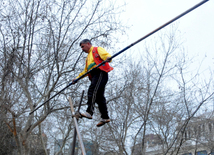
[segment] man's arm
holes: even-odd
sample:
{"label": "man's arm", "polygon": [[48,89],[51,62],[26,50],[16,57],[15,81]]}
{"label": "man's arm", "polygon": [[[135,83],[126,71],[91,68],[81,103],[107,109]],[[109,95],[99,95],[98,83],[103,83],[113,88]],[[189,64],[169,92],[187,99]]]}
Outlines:
{"label": "man's arm", "polygon": [[[108,63],[109,62],[112,60],[108,58],[112,57],[111,56],[104,48],[100,47],[97,48],[98,52],[98,53],[102,60],[104,60],[105,61],[106,59]],[[107,59],[108,59],[109,60],[107,60]]]}
{"label": "man's arm", "polygon": [[[73,83],[77,83],[74,81],[77,79],[87,72],[87,69],[85,64],[85,67],[83,71],[74,79],[72,81]],[[87,74],[86,76],[88,76]]]}

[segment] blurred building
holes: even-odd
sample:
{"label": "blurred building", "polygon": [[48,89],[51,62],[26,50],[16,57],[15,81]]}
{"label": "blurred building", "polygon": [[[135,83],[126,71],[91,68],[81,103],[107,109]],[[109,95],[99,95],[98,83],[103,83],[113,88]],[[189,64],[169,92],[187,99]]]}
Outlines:
{"label": "blurred building", "polygon": [[[27,139],[30,151],[30,155],[46,155],[44,148],[45,146],[45,150],[46,148],[48,154],[50,154],[50,150],[48,149],[47,148],[47,138],[46,134],[42,133],[42,135],[40,134],[32,133],[28,136],[30,137]],[[10,142],[11,148],[13,148],[11,155],[18,155],[18,152],[15,140],[14,141],[14,137],[11,137]],[[21,129],[21,128],[17,128],[18,130],[19,133]],[[42,145],[42,141],[43,139],[43,143]]]}
{"label": "blurred building", "polygon": [[[84,146],[86,153],[86,155],[100,155],[99,153],[99,149],[97,144],[96,142],[88,141],[83,141]],[[80,145],[78,143],[78,139],[76,140],[75,151],[74,155],[82,155],[82,153]],[[64,150],[64,154],[62,155],[70,155],[72,151],[72,142],[68,149]]]}
{"label": "blurred building", "polygon": [[[46,155],[44,148],[44,147],[47,148],[47,138],[46,134],[42,133],[42,135],[38,134],[32,134],[30,135],[28,141],[29,139],[30,147],[30,151],[31,149],[30,154],[33,155]],[[44,145],[43,147],[42,141],[43,140]],[[48,152],[50,151],[48,150],[47,150]]]}
{"label": "blurred building", "polygon": [[[183,144],[179,147],[181,145],[177,144],[173,145],[169,151],[168,152],[169,155],[177,154],[176,150],[180,150],[179,151],[178,155],[214,155],[214,117],[208,117],[204,116],[196,117],[191,119],[187,125],[188,126],[183,126],[184,122],[182,122],[178,123],[177,129],[177,133],[183,129],[185,127],[184,133],[180,132],[179,133],[178,140],[182,140]],[[163,155],[163,153],[165,153],[167,147],[163,144],[162,140],[160,135],[159,135],[150,134],[145,136],[145,141],[144,145],[145,151],[145,155]],[[137,155],[141,154],[142,150],[142,143],[140,144],[136,144],[135,147],[133,154]]]}
{"label": "blurred building", "polygon": [[[54,145],[54,154],[55,154],[60,151],[60,150],[63,145],[63,139],[56,139]],[[57,154],[60,155],[62,155],[62,153]]]}

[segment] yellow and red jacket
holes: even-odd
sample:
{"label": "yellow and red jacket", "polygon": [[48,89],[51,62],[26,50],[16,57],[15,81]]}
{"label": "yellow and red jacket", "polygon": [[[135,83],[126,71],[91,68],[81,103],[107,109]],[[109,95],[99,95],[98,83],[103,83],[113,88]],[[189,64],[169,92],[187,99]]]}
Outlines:
{"label": "yellow and red jacket", "polygon": [[[84,74],[88,71],[95,67],[103,61],[105,61],[108,57],[112,57],[111,56],[104,48],[100,47],[94,47],[92,46],[89,50],[87,58],[86,57],[86,62],[84,70],[79,75],[76,79],[83,75]],[[114,69],[107,63],[109,62],[106,62],[106,63],[100,66],[99,68],[104,71],[107,72],[111,71],[112,70]]]}

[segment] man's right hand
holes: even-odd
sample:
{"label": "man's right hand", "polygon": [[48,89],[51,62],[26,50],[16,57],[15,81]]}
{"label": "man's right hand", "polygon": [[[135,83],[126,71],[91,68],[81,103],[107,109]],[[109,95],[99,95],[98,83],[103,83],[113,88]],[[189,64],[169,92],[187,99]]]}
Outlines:
{"label": "man's right hand", "polygon": [[72,82],[73,84],[77,83],[76,79],[73,79]]}

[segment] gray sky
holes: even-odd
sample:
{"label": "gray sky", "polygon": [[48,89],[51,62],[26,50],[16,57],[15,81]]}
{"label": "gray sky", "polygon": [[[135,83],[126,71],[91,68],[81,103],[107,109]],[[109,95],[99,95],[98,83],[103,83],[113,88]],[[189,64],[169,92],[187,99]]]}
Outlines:
{"label": "gray sky", "polygon": [[[131,23],[132,27],[127,32],[129,36],[126,40],[126,44],[128,45],[134,42],[167,22],[200,2],[200,0],[119,0],[127,3],[126,10],[122,17]],[[214,66],[214,0],[209,0],[209,1],[179,19],[179,29],[183,35],[185,41],[184,46],[190,56],[198,56],[198,58],[206,58],[207,65]]]}

